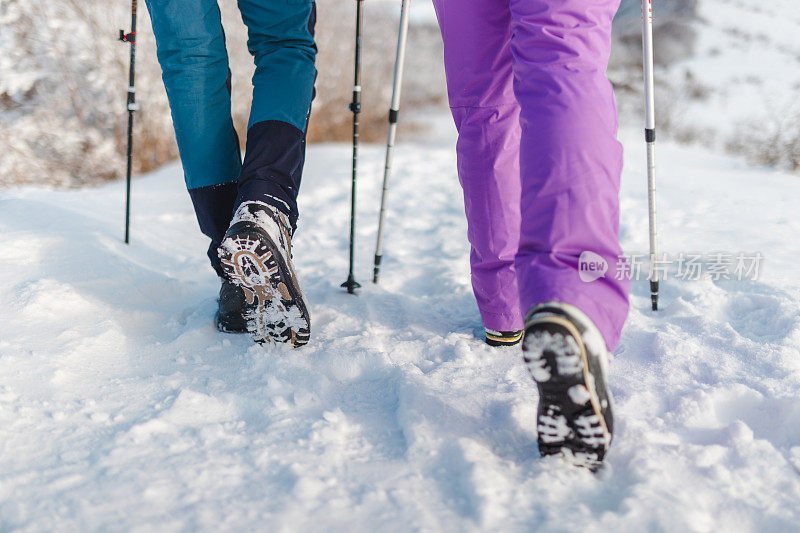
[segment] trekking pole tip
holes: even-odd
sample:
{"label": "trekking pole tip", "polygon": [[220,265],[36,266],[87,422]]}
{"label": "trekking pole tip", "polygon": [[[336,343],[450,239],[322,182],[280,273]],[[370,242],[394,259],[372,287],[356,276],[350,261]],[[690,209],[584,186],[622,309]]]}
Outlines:
{"label": "trekking pole tip", "polygon": [[361,285],[356,281],[352,275],[343,283],[342,283],[341,287],[346,288],[349,294],[356,294],[357,289],[361,288]]}

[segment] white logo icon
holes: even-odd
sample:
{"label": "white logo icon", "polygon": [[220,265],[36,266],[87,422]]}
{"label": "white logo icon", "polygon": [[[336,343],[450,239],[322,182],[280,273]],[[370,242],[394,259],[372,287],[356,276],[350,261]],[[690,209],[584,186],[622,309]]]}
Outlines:
{"label": "white logo icon", "polygon": [[608,270],[608,263],[602,256],[590,251],[583,251],[579,258],[579,276],[582,281],[587,283],[595,281],[600,278],[604,277]]}

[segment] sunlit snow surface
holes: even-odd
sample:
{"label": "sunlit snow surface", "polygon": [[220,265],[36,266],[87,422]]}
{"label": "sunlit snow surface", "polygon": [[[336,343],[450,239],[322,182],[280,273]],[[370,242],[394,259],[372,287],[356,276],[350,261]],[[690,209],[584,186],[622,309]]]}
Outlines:
{"label": "sunlit snow surface", "polygon": [[[247,337],[219,334],[212,323],[218,282],[205,261],[206,240],[200,235],[177,164],[134,181],[132,246],[122,245],[124,185],[63,192],[27,189],[0,192],[0,530],[143,530],[524,531],[783,531],[800,529],[800,216],[796,208],[800,190],[798,178],[699,150],[661,145],[658,151],[661,239],[664,252],[761,252],[765,258],[760,281],[666,281],[660,312],[650,313],[647,282],[634,283],[632,311],[609,375],[617,406],[616,434],[605,471],[596,476],[538,456],[534,423],[538,395],[517,348],[490,349],[480,340],[481,323],[469,286],[466,230],[450,135],[433,145],[399,144],[391,194],[382,282],[378,287],[370,282],[383,152],[381,147],[364,148],[359,197],[356,279],[365,286],[357,298],[339,288],[347,273],[350,151],[345,145],[311,147],[301,195],[302,216],[293,254],[312,312],[312,341],[303,350],[255,346]],[[641,134],[626,132],[627,161],[622,196],[622,241],[628,253],[647,252],[647,223]]]}

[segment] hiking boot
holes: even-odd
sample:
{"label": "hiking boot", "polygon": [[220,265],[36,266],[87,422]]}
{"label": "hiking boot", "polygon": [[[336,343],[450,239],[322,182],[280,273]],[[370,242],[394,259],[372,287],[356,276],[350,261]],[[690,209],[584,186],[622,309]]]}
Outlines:
{"label": "hiking boot", "polygon": [[577,308],[568,304],[551,302],[533,308],[526,318],[524,338],[522,345],[525,362],[538,387],[540,395],[537,418],[538,446],[542,456],[561,455],[574,464],[595,470],[599,468],[612,440],[613,430],[612,397],[606,383],[606,372],[609,355],[603,337],[588,317]]}
{"label": "hiking boot", "polygon": [[295,347],[307,344],[310,337],[310,316],[291,262],[291,228],[286,215],[277,209],[263,202],[245,202],[236,211],[230,227],[218,249],[218,255],[227,278],[243,290],[245,310],[243,314],[247,331],[257,343],[273,342],[290,343]]}
{"label": "hiking boot", "polygon": [[498,331],[487,329],[485,331],[485,343],[492,347],[511,346],[518,344],[522,340],[523,334],[523,330],[509,331]]}
{"label": "hiking boot", "polygon": [[247,333],[247,325],[244,316],[246,306],[246,302],[244,292],[242,288],[230,281],[223,279],[218,300],[218,309],[215,316],[215,321],[218,331],[226,333]]}

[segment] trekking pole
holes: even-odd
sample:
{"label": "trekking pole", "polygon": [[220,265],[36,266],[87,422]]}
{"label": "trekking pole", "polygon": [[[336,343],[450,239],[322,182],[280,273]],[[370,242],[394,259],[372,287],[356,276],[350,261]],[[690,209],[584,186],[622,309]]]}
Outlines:
{"label": "trekking pole", "polygon": [[133,128],[134,114],[138,109],[135,96],[135,67],[136,45],[137,0],[131,0],[131,7],[132,16],[131,21],[131,32],[126,34],[124,30],[119,30],[119,41],[130,43],[129,83],[127,94],[128,126],[127,135],[127,160],[126,183],[125,243],[129,245],[130,239],[130,234],[129,230],[130,226],[131,189],[133,141]]}
{"label": "trekking pole", "polygon": [[644,57],[643,64],[645,88],[645,137],[647,148],[647,173],[650,253],[650,287],[652,308],[655,312],[658,308],[659,284],[659,274],[656,266],[658,245],[657,240],[656,200],[655,151],[656,128],[655,123],[653,37],[653,23],[652,0],[642,0],[643,30],[643,49]]}
{"label": "trekking pole", "polygon": [[389,113],[389,128],[385,164],[376,249],[374,260],[373,283],[377,284],[379,279],[380,266],[382,258],[384,229],[389,182],[391,172],[400,104],[405,56],[409,22],[410,0],[402,0],[401,9],[400,25],[395,66],[393,90],[391,105]]}
{"label": "trekking pole", "polygon": [[353,112],[353,150],[352,173],[351,208],[349,262],[349,274],[347,279],[341,286],[347,289],[348,294],[353,294],[361,285],[355,281],[354,274],[355,219],[356,211],[356,193],[358,154],[359,130],[359,116],[361,109],[361,73],[363,18],[363,0],[356,0],[357,11],[356,16],[355,68],[353,99],[348,108]]}

